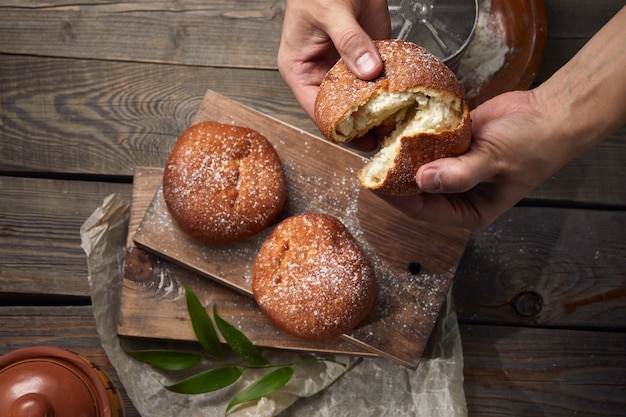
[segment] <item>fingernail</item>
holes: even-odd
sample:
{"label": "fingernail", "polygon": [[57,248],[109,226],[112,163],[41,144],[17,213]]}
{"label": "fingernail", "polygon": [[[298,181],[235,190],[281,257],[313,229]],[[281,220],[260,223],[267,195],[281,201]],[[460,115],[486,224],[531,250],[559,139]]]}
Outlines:
{"label": "fingernail", "polygon": [[418,185],[421,190],[427,192],[438,191],[441,187],[441,182],[439,170],[435,168],[428,168],[422,173],[421,178],[418,182]]}
{"label": "fingernail", "polygon": [[355,63],[360,75],[367,75],[373,71],[377,64],[375,57],[371,53],[367,52],[357,58]]}

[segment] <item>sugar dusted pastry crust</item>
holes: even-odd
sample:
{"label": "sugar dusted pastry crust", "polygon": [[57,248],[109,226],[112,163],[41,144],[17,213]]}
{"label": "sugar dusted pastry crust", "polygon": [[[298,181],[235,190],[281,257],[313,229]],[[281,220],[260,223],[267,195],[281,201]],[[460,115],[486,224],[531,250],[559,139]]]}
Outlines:
{"label": "sugar dusted pastry crust", "polygon": [[471,138],[471,124],[468,107],[463,97],[460,85],[453,72],[431,53],[415,44],[398,40],[375,41],[384,62],[384,70],[380,77],[372,81],[364,81],[357,78],[341,60],[329,71],[321,84],[315,107],[315,121],[322,134],[335,143],[346,143],[362,136],[375,127],[386,125],[396,127],[383,140],[380,151],[374,155],[359,173],[359,179],[364,187],[383,194],[406,195],[419,192],[414,176],[421,165],[439,158],[461,155],[469,149]]}
{"label": "sugar dusted pastry crust", "polygon": [[308,339],[320,339],[336,337],[351,330],[364,320],[374,305],[377,293],[376,279],[372,266],[344,225],[335,217],[324,214],[302,214],[284,219],[272,232],[261,247],[254,264],[252,283],[254,297],[259,307],[278,327],[291,334]]}
{"label": "sugar dusted pastry crust", "polygon": [[281,212],[287,197],[286,181],[281,162],[271,143],[259,133],[245,127],[208,122],[201,122],[190,127],[179,137],[166,163],[163,178],[163,193],[170,214],[184,231],[198,240],[209,243],[226,243],[252,236],[270,225]]}

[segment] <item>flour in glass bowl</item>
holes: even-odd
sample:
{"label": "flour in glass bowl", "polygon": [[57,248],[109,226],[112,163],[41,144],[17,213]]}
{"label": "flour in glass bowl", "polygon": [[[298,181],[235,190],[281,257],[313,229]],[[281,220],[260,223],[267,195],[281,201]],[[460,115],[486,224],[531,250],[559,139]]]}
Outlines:
{"label": "flour in glass bowl", "polygon": [[483,85],[487,82],[503,67],[509,48],[506,43],[505,32],[503,22],[491,13],[491,0],[480,0],[479,5],[479,16],[474,36],[459,63],[459,67],[457,71],[457,76],[467,99],[472,99],[478,95]]}

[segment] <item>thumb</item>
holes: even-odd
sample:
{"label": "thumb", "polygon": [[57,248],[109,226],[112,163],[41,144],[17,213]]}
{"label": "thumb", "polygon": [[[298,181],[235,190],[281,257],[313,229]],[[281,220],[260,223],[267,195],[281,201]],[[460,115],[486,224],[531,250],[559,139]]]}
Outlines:
{"label": "thumb", "polygon": [[488,180],[493,177],[493,169],[489,163],[480,157],[480,153],[471,151],[459,157],[439,159],[424,165],[420,167],[416,175],[417,184],[421,191],[429,193],[463,193],[473,188],[480,183]]}
{"label": "thumb", "polygon": [[349,69],[359,78],[365,80],[370,80],[379,76],[383,68],[383,63],[378,51],[370,37],[360,25],[353,14],[349,13],[343,13],[338,15],[332,20],[332,24],[327,29],[327,34],[331,39],[335,47]]}

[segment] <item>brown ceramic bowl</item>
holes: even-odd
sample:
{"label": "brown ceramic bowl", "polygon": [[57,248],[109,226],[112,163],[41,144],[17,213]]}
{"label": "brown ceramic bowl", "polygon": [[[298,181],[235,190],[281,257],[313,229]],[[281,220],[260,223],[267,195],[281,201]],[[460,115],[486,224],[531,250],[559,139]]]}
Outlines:
{"label": "brown ceramic bowl", "polygon": [[21,417],[31,416],[44,417],[48,416],[103,417],[123,417],[124,413],[119,395],[107,375],[84,357],[64,349],[45,346],[36,346],[15,350],[0,357],[0,416]]}

